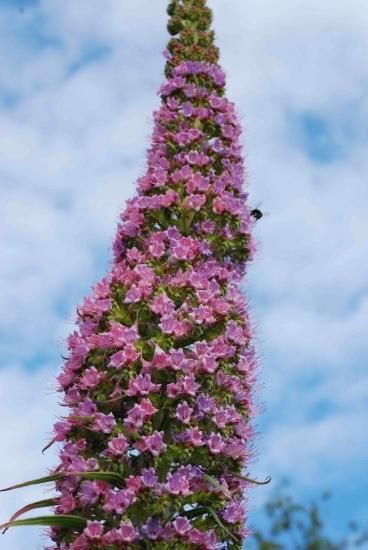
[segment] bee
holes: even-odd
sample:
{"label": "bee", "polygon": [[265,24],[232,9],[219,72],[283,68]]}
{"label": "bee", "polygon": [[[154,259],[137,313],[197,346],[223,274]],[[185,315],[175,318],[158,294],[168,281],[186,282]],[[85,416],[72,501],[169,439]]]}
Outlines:
{"label": "bee", "polygon": [[257,221],[261,219],[263,216],[264,215],[262,211],[258,208],[254,208],[250,213],[253,218]]}

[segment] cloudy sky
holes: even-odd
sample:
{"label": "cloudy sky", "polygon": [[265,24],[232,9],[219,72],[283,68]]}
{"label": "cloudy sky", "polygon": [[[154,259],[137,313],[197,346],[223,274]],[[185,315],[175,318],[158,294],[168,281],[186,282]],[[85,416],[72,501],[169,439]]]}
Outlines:
{"label": "cloudy sky", "polygon": [[[273,475],[274,487],[285,477],[291,478],[293,493],[307,499],[330,487],[335,495],[327,508],[330,531],[338,533],[347,520],[368,518],[367,438],[368,412],[367,330],[368,322],[368,149],[368,3],[364,0],[211,0],[223,66],[228,75],[228,94],[236,103],[242,120],[251,201],[268,213],[257,225],[258,254],[245,282],[263,361],[258,399],[264,412],[259,418],[258,462],[251,468],[255,476]],[[142,173],[152,125],[151,113],[159,101],[156,93],[163,78],[163,51],[167,38],[164,0],[0,0],[0,349],[1,486],[43,474],[56,460],[51,450],[45,457],[39,452],[46,442],[58,407],[53,378],[60,368],[64,339],[73,326],[75,306],[105,272],[111,259],[110,248],[118,214]],[[38,549],[44,545],[37,529],[10,531],[0,542],[2,550]],[[38,488],[0,496],[0,519],[7,519],[11,511],[45,494],[45,489]],[[252,491],[250,519],[252,524],[259,522],[259,508],[273,487]]]}

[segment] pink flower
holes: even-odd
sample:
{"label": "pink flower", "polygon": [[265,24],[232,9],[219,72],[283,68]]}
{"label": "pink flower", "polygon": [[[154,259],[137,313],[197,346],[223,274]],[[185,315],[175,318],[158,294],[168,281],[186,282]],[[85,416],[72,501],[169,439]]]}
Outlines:
{"label": "pink flower", "polygon": [[111,433],[116,424],[115,418],[111,412],[108,416],[102,413],[96,413],[95,417],[95,421],[93,427],[94,431],[101,432],[107,434]]}
{"label": "pink flower", "polygon": [[210,304],[214,311],[221,315],[226,316],[229,314],[232,309],[232,305],[228,303],[225,299],[219,298],[217,299],[211,300]]}
{"label": "pink flower", "polygon": [[170,356],[163,351],[160,347],[161,346],[156,345],[155,350],[153,361],[152,360],[151,367],[152,367],[160,369],[165,369],[169,367],[171,367],[171,360]]}
{"label": "pink flower", "polygon": [[109,531],[104,535],[103,539],[103,543],[108,546],[119,544],[120,540],[120,534],[119,534],[117,529],[113,527],[113,529]]}
{"label": "pink flower", "polygon": [[207,395],[202,394],[198,396],[197,401],[197,405],[200,411],[202,411],[205,413],[211,413],[215,407],[216,405],[215,400]]}
{"label": "pink flower", "polygon": [[205,444],[202,438],[203,438],[203,432],[197,427],[193,427],[195,428],[187,429],[185,432],[185,441],[190,445],[197,447],[203,446]]}
{"label": "pink flower", "polygon": [[146,437],[145,443],[147,450],[151,452],[154,456],[157,456],[164,452],[167,449],[167,445],[163,442],[164,432],[155,432],[150,436]]}
{"label": "pink flower", "polygon": [[176,417],[184,423],[189,425],[193,409],[194,408],[190,408],[187,402],[185,400],[183,403],[179,404],[176,410]]}
{"label": "pink flower", "polygon": [[160,410],[156,408],[149,399],[142,399],[140,403],[140,406],[141,408],[144,412],[146,416],[146,417],[150,417],[157,413]]}
{"label": "pink flower", "polygon": [[215,455],[219,454],[223,451],[225,447],[225,444],[220,434],[215,433],[213,433],[206,439],[206,443],[211,453]]}
{"label": "pink flower", "polygon": [[126,360],[124,351],[122,350],[123,351],[119,351],[110,357],[109,367],[111,367],[115,369],[121,369],[125,364]]}
{"label": "pink flower", "polygon": [[195,396],[196,392],[200,386],[196,381],[194,375],[189,375],[181,378],[175,383],[168,384],[167,389],[167,396],[174,398],[181,394],[191,395]]}
{"label": "pink flower", "polygon": [[132,476],[132,475],[127,478],[126,483],[126,488],[135,494],[137,494],[141,488],[142,486],[141,478],[138,476]]}
{"label": "pink flower", "polygon": [[209,190],[210,186],[209,179],[205,177],[199,172],[198,172],[194,174],[193,175],[186,185],[187,191],[190,193],[194,193],[198,191],[204,193],[205,193]]}
{"label": "pink flower", "polygon": [[226,211],[226,202],[219,196],[215,198],[213,202],[213,209],[214,213],[219,215]]}
{"label": "pink flower", "polygon": [[185,206],[186,206],[193,209],[198,212],[205,204],[207,200],[205,196],[203,195],[193,194],[188,196],[185,202]]}
{"label": "pink flower", "polygon": [[129,382],[128,388],[125,393],[129,396],[142,395],[148,395],[151,393],[155,393],[159,391],[161,387],[161,384],[156,384],[152,383],[151,376],[150,374],[140,374],[135,378],[131,379]]}
{"label": "pink flower", "polygon": [[93,389],[97,387],[100,382],[104,379],[105,373],[100,372],[94,367],[90,367],[84,371],[84,373],[79,382],[79,387],[84,390]]}
{"label": "pink flower", "polygon": [[171,335],[176,333],[177,323],[178,323],[174,316],[163,316],[159,325],[160,328],[164,334]]}
{"label": "pink flower", "polygon": [[147,416],[145,412],[140,405],[136,404],[129,410],[124,422],[125,426],[130,429],[137,429],[142,427]]}
{"label": "pink flower", "polygon": [[188,519],[183,517],[178,516],[172,523],[177,533],[182,536],[186,535],[192,528],[192,527]]}
{"label": "pink flower", "polygon": [[226,337],[230,340],[240,345],[244,344],[247,342],[247,338],[244,332],[244,330],[239,324],[232,320],[227,323]]}
{"label": "pink flower", "polygon": [[138,536],[138,533],[130,521],[126,522],[121,522],[120,527],[118,530],[119,542],[123,542],[130,543],[134,542]]}
{"label": "pink flower", "polygon": [[206,324],[204,325],[211,324],[215,322],[216,322],[216,317],[214,317],[212,308],[210,306],[200,305],[199,307],[195,308],[191,311],[191,315],[197,324],[201,325]]}
{"label": "pink flower", "polygon": [[192,529],[188,534],[188,539],[195,545],[197,545],[205,550],[217,550],[219,547],[215,532],[212,530],[208,532],[203,532],[197,529]]}
{"label": "pink flower", "polygon": [[198,242],[190,237],[183,237],[176,239],[172,239],[170,247],[170,253],[173,258],[180,260],[193,260],[197,253],[199,248],[198,246]]}
{"label": "pink flower", "polygon": [[85,528],[84,533],[88,539],[92,541],[96,541],[101,540],[101,538],[103,534],[103,526],[100,522],[96,521],[88,521],[87,523],[87,527]]}
{"label": "pink flower", "polygon": [[166,292],[162,292],[154,297],[154,298],[150,305],[150,309],[155,313],[162,316],[171,314],[175,309],[175,305],[173,301],[167,296]]}
{"label": "pink flower", "polygon": [[196,382],[195,377],[194,375],[190,375],[185,377],[181,380],[182,386],[182,392],[187,394],[190,395],[195,396],[197,391],[200,387],[200,385]]}
{"label": "pink flower", "polygon": [[68,514],[76,509],[77,505],[77,503],[75,497],[71,494],[67,494],[65,495],[60,497],[59,501],[58,512],[59,513],[64,514]]}
{"label": "pink flower", "polygon": [[214,421],[218,428],[223,429],[225,428],[228,422],[229,418],[229,417],[226,410],[222,408],[216,408],[213,413],[212,419]]}
{"label": "pink flower", "polygon": [[140,356],[133,344],[127,344],[124,349],[112,355],[110,359],[109,366],[110,367],[118,369],[123,368],[126,364],[130,363],[134,363]]}
{"label": "pink flower", "polygon": [[55,441],[60,442],[64,441],[67,435],[70,431],[72,429],[72,425],[67,421],[62,421],[55,423],[54,428],[55,437]]}
{"label": "pink flower", "polygon": [[232,438],[226,445],[224,451],[225,456],[229,456],[236,460],[242,460],[248,458],[248,452],[245,443],[242,439]]}
{"label": "pink flower", "polygon": [[165,244],[162,242],[154,242],[149,245],[149,251],[152,256],[157,259],[162,257],[164,255],[165,251]]}
{"label": "pink flower", "polygon": [[229,523],[234,524],[239,523],[243,523],[244,521],[244,510],[241,504],[240,504],[236,502],[230,502],[226,507],[222,514],[222,517]]}
{"label": "pink flower", "polygon": [[143,297],[142,288],[136,285],[133,285],[127,293],[124,301],[128,304],[135,303],[139,302],[142,298]]}
{"label": "pink flower", "polygon": [[83,535],[81,535],[69,546],[69,550],[88,550],[90,546],[90,544],[87,538]]}
{"label": "pink flower", "polygon": [[111,453],[116,456],[120,456],[124,454],[128,446],[127,440],[123,434],[119,434],[118,437],[112,439],[108,444],[108,448]]}
{"label": "pink flower", "polygon": [[117,492],[111,491],[107,495],[105,503],[103,507],[106,512],[122,515],[125,511],[136,499],[135,495],[132,491],[128,490],[121,490]]}
{"label": "pink flower", "polygon": [[144,255],[135,247],[131,248],[133,249],[127,251],[127,258],[130,264],[138,263],[144,261]]}
{"label": "pink flower", "polygon": [[213,373],[217,370],[218,366],[216,359],[213,355],[205,354],[201,359],[201,363],[200,361],[202,371],[212,374]]}
{"label": "pink flower", "polygon": [[179,472],[168,475],[166,486],[167,490],[172,494],[177,495],[188,496],[192,494],[190,487],[189,482],[186,476]]}
{"label": "pink flower", "polygon": [[84,506],[91,506],[96,504],[103,493],[101,486],[95,481],[83,481],[78,495],[80,503]]}
{"label": "pink flower", "polygon": [[164,433],[155,431],[152,435],[142,437],[135,445],[136,448],[141,451],[149,451],[154,456],[158,456],[162,453],[167,449],[167,445],[163,442]]}

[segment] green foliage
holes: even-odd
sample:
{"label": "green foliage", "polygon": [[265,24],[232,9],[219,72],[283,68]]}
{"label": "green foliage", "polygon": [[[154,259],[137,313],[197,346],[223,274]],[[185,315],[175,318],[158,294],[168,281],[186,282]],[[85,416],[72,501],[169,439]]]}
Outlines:
{"label": "green foliage", "polygon": [[368,538],[368,532],[364,532],[354,523],[347,524],[346,535],[343,540],[335,540],[325,531],[326,518],[323,517],[325,501],[330,497],[330,493],[325,493],[315,502],[304,504],[296,502],[292,496],[283,491],[278,495],[274,497],[266,503],[264,509],[266,520],[266,529],[255,530],[248,545],[249,550],[349,550],[355,548],[367,548]]}
{"label": "green foliage", "polygon": [[86,526],[87,522],[85,518],[76,516],[62,515],[53,515],[51,516],[44,516],[38,517],[15,521],[2,525],[0,525],[0,529],[6,529],[14,527],[25,526],[39,526],[56,527],[72,529],[82,529]]}

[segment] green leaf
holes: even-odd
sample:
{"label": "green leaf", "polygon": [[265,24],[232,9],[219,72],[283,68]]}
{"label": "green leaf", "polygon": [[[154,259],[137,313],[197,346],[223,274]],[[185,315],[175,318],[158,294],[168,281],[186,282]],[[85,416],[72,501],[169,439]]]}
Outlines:
{"label": "green leaf", "polygon": [[246,481],[252,484],[259,485],[265,485],[269,484],[272,480],[272,477],[268,475],[266,479],[261,481],[245,476],[240,475],[236,473],[231,472],[227,472],[231,475],[235,477],[244,481]]}
{"label": "green leaf", "polygon": [[218,481],[218,480],[207,474],[204,474],[204,478],[207,482],[218,490],[223,491],[223,487],[221,485]]}
{"label": "green leaf", "polygon": [[[47,507],[55,506],[59,503],[59,499],[55,497],[56,498],[52,498],[35,502],[27,505],[22,508],[13,514],[8,523],[9,524],[13,523],[17,518],[26,513],[32,510]],[[4,528],[3,535],[7,530],[8,528]]]}
{"label": "green leaf", "polygon": [[105,472],[98,471],[94,472],[81,472],[73,473],[74,476],[89,480],[94,480],[105,481],[116,485],[120,485],[124,484],[124,480],[121,475],[113,472]]}
{"label": "green leaf", "polygon": [[29,481],[22,483],[6,488],[0,490],[0,492],[4,492],[12,490],[29,486],[61,480],[65,477],[64,474],[56,474],[48,476]]}
{"label": "green leaf", "polygon": [[64,515],[56,515],[52,516],[43,516],[10,522],[0,525],[0,529],[8,529],[13,527],[26,526],[43,526],[56,527],[78,529],[84,529],[87,523],[87,519],[78,516]]}
{"label": "green leaf", "polygon": [[81,478],[89,480],[96,480],[105,481],[114,484],[119,485],[124,482],[123,478],[118,474],[111,472],[92,471],[90,472],[74,472],[70,473],[56,474],[33,480],[21,483],[1,490],[0,492],[4,492],[16,489],[50,482],[59,481],[69,476],[81,477]]}
{"label": "green leaf", "polygon": [[191,519],[196,518],[205,514],[208,514],[208,510],[207,507],[200,506],[189,510],[184,510],[180,511],[179,516],[184,516]]}

